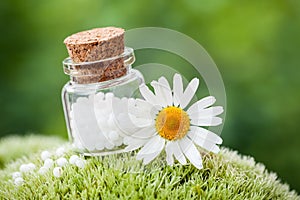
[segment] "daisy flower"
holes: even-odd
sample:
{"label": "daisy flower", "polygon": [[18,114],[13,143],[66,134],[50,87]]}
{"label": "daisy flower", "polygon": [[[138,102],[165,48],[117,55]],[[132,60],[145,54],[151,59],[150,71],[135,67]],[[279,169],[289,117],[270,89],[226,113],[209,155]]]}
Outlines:
{"label": "daisy flower", "polygon": [[223,107],[219,106],[210,107],[215,103],[216,99],[212,96],[206,97],[196,102],[188,108],[187,107],[194,96],[197,90],[199,83],[199,79],[195,78],[189,83],[185,90],[183,90],[182,78],[179,74],[175,74],[173,78],[173,91],[165,77],[158,78],[158,81],[152,81],[151,85],[154,89],[154,93],[144,84],[139,87],[140,91],[145,100],[139,99],[134,100],[130,99],[127,101],[123,99],[123,105],[119,102],[116,107],[114,113],[119,113],[117,117],[117,124],[122,131],[128,133],[123,142],[127,145],[126,150],[131,151],[141,148],[137,154],[137,160],[143,160],[143,164],[147,164],[157,157],[164,149],[166,153],[166,160],[168,165],[174,165],[174,158],[183,165],[187,164],[187,159],[198,169],[202,169],[202,158],[197,146],[214,153],[218,153],[220,149],[217,145],[222,143],[222,139],[219,136],[203,127],[221,125],[222,119],[216,116],[223,112]]}

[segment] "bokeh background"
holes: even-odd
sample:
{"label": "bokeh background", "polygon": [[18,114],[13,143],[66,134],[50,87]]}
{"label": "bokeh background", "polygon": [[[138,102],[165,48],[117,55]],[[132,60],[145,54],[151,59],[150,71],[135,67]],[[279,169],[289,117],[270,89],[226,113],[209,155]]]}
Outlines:
{"label": "bokeh background", "polygon": [[[26,0],[0,0],[0,64],[1,68],[0,79],[0,137],[15,134],[25,134],[34,133],[67,137],[60,95],[61,88],[69,79],[63,74],[61,61],[68,55],[63,43],[64,38],[72,33],[96,27],[116,26],[128,29],[151,26],[169,28],[184,33],[197,41],[207,50],[218,66],[225,83],[228,101],[226,123],[223,130],[224,145],[237,150],[244,154],[254,156],[256,160],[265,164],[269,170],[277,172],[282,179],[290,184],[293,189],[300,190],[300,71],[300,1],[296,0],[251,1],[225,0],[212,1],[206,0],[171,1],[153,0],[138,1],[108,0],[54,0],[48,1]],[[136,51],[137,65],[149,62],[155,62],[173,66],[184,71],[186,76],[191,78],[193,74],[185,61],[169,53],[149,50]]]}

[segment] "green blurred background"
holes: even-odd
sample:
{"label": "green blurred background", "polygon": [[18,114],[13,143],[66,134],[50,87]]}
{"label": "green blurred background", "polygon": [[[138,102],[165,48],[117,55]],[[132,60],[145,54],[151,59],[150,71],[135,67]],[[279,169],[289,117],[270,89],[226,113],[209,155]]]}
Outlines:
{"label": "green blurred background", "polygon": [[[282,179],[290,184],[292,188],[300,192],[300,122],[300,53],[300,1],[296,0],[251,1],[223,0],[214,1],[204,0],[173,1],[151,0],[142,1],[106,0],[57,0],[45,1],[1,0],[0,5],[0,56],[1,64],[0,93],[1,114],[0,137],[12,134],[20,134],[35,133],[67,137],[60,95],[61,89],[69,78],[63,74],[61,61],[68,55],[63,43],[64,38],[72,33],[92,28],[112,25],[129,29],[149,26],[170,28],[188,35],[200,43],[209,53],[217,64],[225,82],[228,101],[226,122],[222,135],[225,145],[238,150],[242,153],[254,156],[257,161],[262,162],[271,170],[277,172]],[[148,50],[136,51],[137,63],[157,62],[183,69],[185,61],[165,52],[155,52]]]}

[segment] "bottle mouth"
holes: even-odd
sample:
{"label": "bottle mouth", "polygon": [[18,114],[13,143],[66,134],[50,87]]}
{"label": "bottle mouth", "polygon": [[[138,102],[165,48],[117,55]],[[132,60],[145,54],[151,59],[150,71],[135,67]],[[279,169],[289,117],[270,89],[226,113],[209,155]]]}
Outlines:
{"label": "bottle mouth", "polygon": [[134,52],[133,48],[125,47],[123,53],[117,56],[107,58],[95,61],[85,62],[76,63],[69,57],[63,60],[63,65],[64,73],[70,76],[72,81],[79,83],[91,83],[100,82],[117,78],[127,74],[129,70],[129,67],[133,64],[135,60]]}

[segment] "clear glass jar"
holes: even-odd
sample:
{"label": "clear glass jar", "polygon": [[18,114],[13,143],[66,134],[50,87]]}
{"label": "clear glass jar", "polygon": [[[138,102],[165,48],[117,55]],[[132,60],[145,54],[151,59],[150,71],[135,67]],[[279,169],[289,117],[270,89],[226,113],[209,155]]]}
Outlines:
{"label": "clear glass jar", "polygon": [[117,98],[121,99],[122,97],[133,98],[141,97],[138,88],[140,84],[144,82],[142,74],[131,67],[135,60],[133,49],[126,47],[123,54],[119,56],[91,62],[73,63],[70,58],[66,58],[63,62],[65,74],[70,75],[70,81],[64,87],[62,91],[62,98],[66,122],[70,141],[77,150],[85,155],[104,155],[124,152],[123,133],[115,123],[114,119],[115,115],[112,104],[113,98]]}

